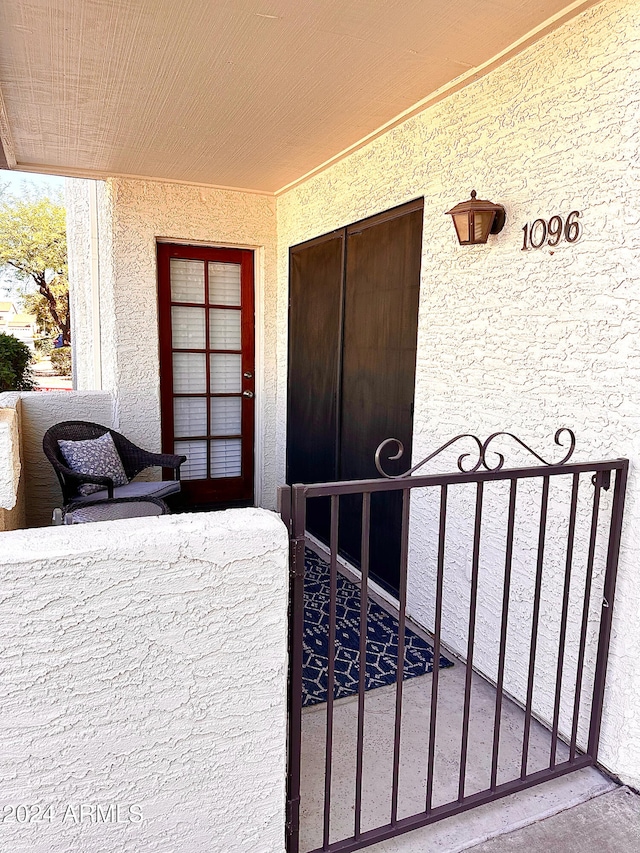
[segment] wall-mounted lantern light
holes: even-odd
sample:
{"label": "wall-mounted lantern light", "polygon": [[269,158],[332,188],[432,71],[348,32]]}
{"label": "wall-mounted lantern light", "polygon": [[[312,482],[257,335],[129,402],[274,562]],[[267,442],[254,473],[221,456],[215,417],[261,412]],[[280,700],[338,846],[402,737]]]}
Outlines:
{"label": "wall-mounted lantern light", "polygon": [[505,223],[506,215],[504,207],[486,200],[476,199],[476,191],[472,190],[470,199],[457,205],[446,213],[452,217],[460,245],[482,244],[487,242],[489,234],[498,234],[503,228]]}

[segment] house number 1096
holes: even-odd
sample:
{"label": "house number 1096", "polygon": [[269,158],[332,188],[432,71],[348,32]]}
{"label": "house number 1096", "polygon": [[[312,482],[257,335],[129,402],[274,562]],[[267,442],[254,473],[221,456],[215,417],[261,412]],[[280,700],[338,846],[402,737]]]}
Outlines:
{"label": "house number 1096", "polygon": [[563,236],[568,243],[575,243],[580,237],[582,230],[579,220],[580,212],[576,210],[571,212],[564,222],[561,216],[555,214],[548,221],[540,218],[529,224],[528,222],[523,228],[524,238],[522,250],[542,248],[545,244],[549,246],[557,246]]}

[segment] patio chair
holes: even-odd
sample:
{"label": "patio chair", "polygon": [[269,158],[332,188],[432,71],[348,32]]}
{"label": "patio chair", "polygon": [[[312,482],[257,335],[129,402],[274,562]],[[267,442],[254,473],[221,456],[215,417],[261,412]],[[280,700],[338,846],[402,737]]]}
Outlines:
{"label": "patio chair", "polygon": [[[65,421],[50,427],[43,437],[43,450],[53,467],[60,483],[65,506],[72,503],[76,506],[82,503],[105,501],[122,498],[156,498],[161,499],[180,492],[180,466],[187,458],[183,455],[151,453],[135,445],[119,433],[103,425],[82,421]],[[97,474],[87,474],[72,470],[66,460],[59,445],[59,441],[84,441],[102,437],[106,432],[110,433],[119,456],[128,482],[124,485],[116,486],[110,477]],[[132,481],[141,471],[154,466],[173,469],[174,479],[150,482]],[[85,484],[95,484],[104,487],[84,496],[79,489]]]}

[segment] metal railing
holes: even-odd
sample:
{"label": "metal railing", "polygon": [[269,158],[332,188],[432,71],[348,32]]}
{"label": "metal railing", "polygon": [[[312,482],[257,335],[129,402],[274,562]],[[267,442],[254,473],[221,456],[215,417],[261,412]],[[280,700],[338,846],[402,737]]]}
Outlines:
{"label": "metal railing", "polygon": [[[329,609],[328,648],[335,651],[337,586],[340,560],[340,501],[347,496],[361,496],[360,611],[359,662],[366,661],[368,596],[375,585],[369,573],[372,495],[397,490],[402,496],[400,564],[397,609],[398,650],[396,664],[393,751],[387,820],[378,826],[363,828],[366,666],[359,665],[352,833],[338,839],[332,831],[332,790],[334,769],[335,661],[332,652],[328,657],[321,844],[313,851],[353,851],[596,763],[597,758],[628,465],[625,459],[587,463],[568,463],[576,443],[572,431],[558,430],[556,445],[569,436],[570,448],[559,463],[549,463],[510,433],[496,433],[483,442],[473,436],[457,436],[403,476],[387,476],[381,460],[393,439],[379,446],[375,460],[382,479],[291,486],[281,490],[281,510],[291,535],[290,661],[288,801],[288,851],[299,852],[301,762],[302,758],[304,593],[307,501],[329,497]],[[434,665],[431,677],[430,713],[424,736],[428,746],[424,774],[424,807],[407,816],[399,816],[399,781],[402,759],[403,693],[412,492],[437,490],[437,523],[434,515],[432,614],[430,621]],[[434,805],[440,673],[436,662],[449,651],[443,639],[451,632],[443,602],[456,557],[447,554],[451,526],[469,531],[470,581],[467,616],[461,634],[467,645],[457,652],[465,667],[457,797]],[[498,517],[503,533],[499,582],[500,614],[496,622],[497,660],[488,668],[485,653],[477,667],[473,658],[479,649],[477,622],[484,512],[495,496],[486,492],[499,482],[505,483],[504,517]],[[467,771],[472,704],[472,682],[479,674],[495,686],[488,782],[482,790],[467,793]],[[545,602],[545,550],[549,544],[562,598],[553,644],[555,684],[549,690],[549,714],[537,708],[534,693]],[[532,602],[526,635],[519,638],[523,661],[519,691],[507,669],[507,638],[525,629],[511,620],[514,552],[521,551],[524,543],[535,556]],[[515,700],[523,712],[521,756],[513,777],[505,780],[498,768],[504,704]],[[477,448],[477,460],[469,452],[458,457],[456,473],[419,475],[415,471],[464,437]],[[507,436],[539,460],[540,466],[504,469],[504,457],[489,447],[500,436]],[[528,760],[532,723],[542,719],[551,734],[547,765],[541,769],[530,769]],[[469,505],[467,529],[461,523],[451,498],[455,490],[465,486],[476,493]],[[603,511],[602,491],[609,491],[613,481],[610,511]],[[569,690],[565,667],[570,656],[575,677]],[[539,497],[534,500],[526,483],[540,483]],[[581,607],[574,605],[578,588]],[[414,508],[414,518],[420,518],[420,508]],[[545,635],[546,659],[550,639]],[[571,721],[561,726],[561,715]]]}

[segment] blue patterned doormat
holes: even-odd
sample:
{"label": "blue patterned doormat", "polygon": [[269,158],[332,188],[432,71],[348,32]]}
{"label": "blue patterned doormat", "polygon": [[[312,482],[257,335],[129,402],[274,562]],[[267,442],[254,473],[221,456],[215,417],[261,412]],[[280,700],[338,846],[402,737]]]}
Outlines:
{"label": "blue patterned doormat", "polygon": [[[310,706],[327,701],[327,692],[329,614],[329,564],[308,549],[305,553],[303,675],[303,706]],[[337,609],[334,699],[357,694],[359,675],[360,589],[338,572],[337,579]],[[398,620],[370,599],[368,605],[365,690],[369,690],[395,683],[398,643]],[[405,632],[405,651],[404,680],[433,671],[433,647],[407,628]],[[451,667],[454,663],[441,655],[439,662],[440,668]]]}

